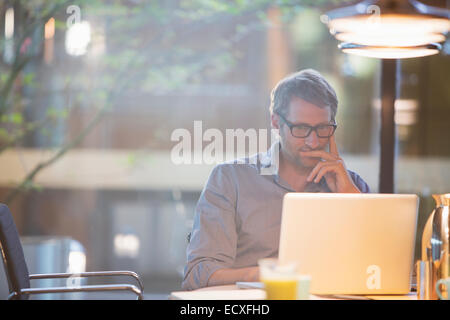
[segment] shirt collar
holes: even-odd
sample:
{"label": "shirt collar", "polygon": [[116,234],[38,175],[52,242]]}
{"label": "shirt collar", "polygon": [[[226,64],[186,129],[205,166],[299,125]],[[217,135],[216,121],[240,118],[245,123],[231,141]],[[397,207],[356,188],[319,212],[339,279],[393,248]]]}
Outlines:
{"label": "shirt collar", "polygon": [[264,153],[261,153],[260,160],[260,174],[265,175],[274,175],[278,176],[279,162],[279,154],[281,146],[280,142],[278,139],[277,141],[273,143],[269,149]]}

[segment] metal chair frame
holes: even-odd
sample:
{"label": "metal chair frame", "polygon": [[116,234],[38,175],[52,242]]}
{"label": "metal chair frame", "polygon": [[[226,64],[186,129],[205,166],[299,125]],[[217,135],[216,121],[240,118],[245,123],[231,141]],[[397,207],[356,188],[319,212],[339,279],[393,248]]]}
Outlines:
{"label": "metal chair frame", "polygon": [[[137,282],[137,286],[128,284],[97,285],[89,285],[65,287],[54,287],[32,288],[24,288],[19,291],[21,292],[11,292],[7,299],[12,300],[17,299],[19,295],[26,294],[37,294],[60,293],[87,292],[125,291],[133,292],[137,296],[137,300],[143,300],[144,287],[142,282],[137,273],[130,271],[97,271],[93,272],[71,273],[59,273],[37,274],[29,274],[29,280],[50,279],[76,278],[97,277],[103,277],[126,276],[133,278]],[[6,266],[7,263],[0,243],[0,250],[2,254],[3,261]]]}
{"label": "metal chair frame", "polygon": [[[133,293],[137,296],[137,300],[143,300],[144,286],[137,273],[130,271],[100,271],[76,273],[59,273],[37,274],[28,274],[28,280],[51,279],[83,278],[92,277],[105,277],[126,276],[134,279],[137,285],[125,284],[97,285],[86,285],[62,287],[26,288],[21,288],[19,292],[15,291],[12,282],[11,276],[9,273],[9,264],[3,247],[0,240],[0,252],[8,282],[10,293],[7,299],[12,300],[20,299],[24,295],[40,294],[53,293],[89,292],[124,291],[129,291]],[[23,255],[23,249],[21,248]]]}

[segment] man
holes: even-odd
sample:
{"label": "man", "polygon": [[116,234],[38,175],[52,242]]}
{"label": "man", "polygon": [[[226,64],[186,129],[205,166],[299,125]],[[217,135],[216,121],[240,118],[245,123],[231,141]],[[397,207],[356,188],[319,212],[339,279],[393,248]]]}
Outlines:
{"label": "man", "polygon": [[[317,71],[307,69],[289,76],[279,82],[272,92],[270,110],[272,127],[279,130],[280,139],[268,151],[240,161],[217,165],[212,172],[197,204],[193,229],[187,252],[187,259],[182,286],[185,291],[207,286],[232,284],[238,281],[259,281],[259,275],[257,264],[258,259],[278,256],[278,252],[283,196],[288,192],[330,192],[351,193],[370,192],[367,184],[355,173],[346,169],[344,162],[339,155],[334,136],[336,125],[335,119],[338,103],[335,91]],[[262,173],[268,168],[275,168],[272,175]]]}

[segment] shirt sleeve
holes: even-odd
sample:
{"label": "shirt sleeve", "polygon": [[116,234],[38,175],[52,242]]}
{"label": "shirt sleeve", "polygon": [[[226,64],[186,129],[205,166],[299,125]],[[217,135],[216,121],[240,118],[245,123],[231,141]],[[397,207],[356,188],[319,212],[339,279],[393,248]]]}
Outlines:
{"label": "shirt sleeve", "polygon": [[370,193],[370,189],[366,182],[356,173],[352,171],[348,170],[349,173],[357,188],[363,193]]}
{"label": "shirt sleeve", "polygon": [[236,215],[236,189],[232,179],[229,165],[221,164],[214,168],[202,192],[196,207],[193,229],[191,235],[190,242],[187,249],[187,263],[184,270],[184,278],[182,284],[183,290],[191,290],[207,286],[209,278],[216,270],[231,267],[234,263],[236,254],[237,236],[235,217]]}

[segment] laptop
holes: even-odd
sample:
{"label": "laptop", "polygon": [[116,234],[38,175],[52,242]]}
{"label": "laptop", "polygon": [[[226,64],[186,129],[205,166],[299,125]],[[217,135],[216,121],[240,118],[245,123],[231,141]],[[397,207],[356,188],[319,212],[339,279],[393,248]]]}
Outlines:
{"label": "laptop", "polygon": [[311,276],[310,292],[317,295],[340,294],[365,295],[388,294],[409,294],[413,264],[419,197],[413,194],[348,194],[300,193],[289,193],[284,196],[280,237],[279,258],[280,264],[296,262],[300,274],[307,274]]}

